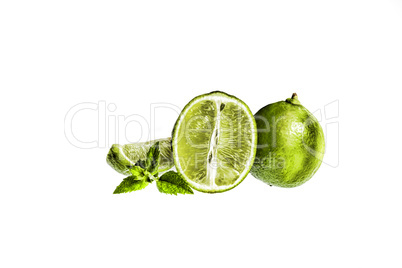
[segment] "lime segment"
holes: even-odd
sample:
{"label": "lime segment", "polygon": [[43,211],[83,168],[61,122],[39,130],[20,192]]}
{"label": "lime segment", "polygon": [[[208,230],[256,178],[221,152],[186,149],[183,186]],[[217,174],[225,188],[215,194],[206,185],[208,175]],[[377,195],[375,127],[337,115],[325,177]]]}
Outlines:
{"label": "lime segment", "polygon": [[112,145],[107,156],[107,163],[114,169],[118,172],[125,175],[131,175],[128,166],[132,166],[139,160],[146,160],[147,153],[150,147],[159,141],[160,157],[160,162],[158,171],[160,172],[168,170],[173,166],[172,152],[171,145],[171,138],[167,138],[163,139],[153,140],[152,141],[122,145],[116,144]]}

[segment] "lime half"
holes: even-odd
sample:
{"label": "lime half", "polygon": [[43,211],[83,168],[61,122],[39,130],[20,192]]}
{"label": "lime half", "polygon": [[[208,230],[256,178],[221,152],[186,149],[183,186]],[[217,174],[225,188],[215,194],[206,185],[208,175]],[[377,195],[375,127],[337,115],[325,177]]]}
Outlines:
{"label": "lime half", "polygon": [[235,187],[247,176],[253,164],[257,146],[257,133],[255,119],[247,105],[236,97],[220,92],[212,92],[212,93],[199,96],[190,101],[182,111],[174,127],[172,141],[174,162],[177,170],[194,189],[204,192],[213,193],[226,191]]}

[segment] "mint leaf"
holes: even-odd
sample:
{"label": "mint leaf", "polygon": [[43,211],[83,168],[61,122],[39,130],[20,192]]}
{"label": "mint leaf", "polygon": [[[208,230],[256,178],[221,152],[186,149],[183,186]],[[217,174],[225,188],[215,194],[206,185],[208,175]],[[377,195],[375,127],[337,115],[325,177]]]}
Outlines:
{"label": "mint leaf", "polygon": [[158,141],[151,147],[150,148],[147,154],[147,158],[145,162],[145,169],[151,173],[152,174],[156,174],[158,170],[159,166],[160,151],[159,148],[159,141]]}
{"label": "mint leaf", "polygon": [[139,160],[133,165],[128,165],[125,167],[129,170],[133,168],[134,167],[139,167],[145,170],[146,167],[145,160]]}
{"label": "mint leaf", "polygon": [[180,194],[193,194],[193,190],[190,187],[182,177],[181,175],[173,171],[169,171],[162,175],[156,183],[158,190],[162,193],[175,195]]}
{"label": "mint leaf", "polygon": [[139,180],[141,180],[144,176],[144,171],[146,171],[142,168],[138,166],[134,166],[129,169],[129,170],[133,176],[138,177],[140,177],[136,179]]}
{"label": "mint leaf", "polygon": [[145,180],[138,180],[138,177],[134,176],[129,176],[124,179],[119,186],[118,185],[113,193],[114,194],[126,193],[143,189],[149,184],[149,182]]}

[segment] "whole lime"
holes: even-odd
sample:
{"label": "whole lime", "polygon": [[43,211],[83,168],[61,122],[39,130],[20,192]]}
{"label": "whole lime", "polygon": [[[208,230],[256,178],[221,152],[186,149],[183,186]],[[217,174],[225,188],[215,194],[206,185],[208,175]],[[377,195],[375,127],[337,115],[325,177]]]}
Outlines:
{"label": "whole lime", "polygon": [[251,170],[251,174],[258,179],[268,184],[283,187],[296,187],[308,181],[316,172],[321,165],[325,149],[325,143],[323,131],[319,123],[312,113],[300,104],[295,92],[292,97],[286,100],[270,104],[259,110],[255,115],[258,133],[258,142],[255,160]]}

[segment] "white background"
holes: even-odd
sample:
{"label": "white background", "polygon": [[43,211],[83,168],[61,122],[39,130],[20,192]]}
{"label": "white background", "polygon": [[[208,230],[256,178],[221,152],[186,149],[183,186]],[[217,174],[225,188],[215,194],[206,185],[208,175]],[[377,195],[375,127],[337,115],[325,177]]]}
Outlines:
{"label": "white background", "polygon": [[[402,78],[402,0],[276,1],[81,1],[2,1],[0,5],[1,172],[0,199],[0,267],[401,267],[402,236],[401,227],[401,130],[400,126]],[[339,164],[336,168],[324,163],[310,182],[293,189],[270,187],[249,175],[241,185],[226,193],[210,195],[197,192],[194,196],[171,196],[160,194],[153,184],[141,192],[113,196],[113,191],[123,178],[106,164],[105,158],[113,136],[102,142],[98,138],[98,113],[90,110],[76,114],[71,129],[80,141],[98,141],[98,148],[82,149],[76,147],[65,137],[64,120],[70,108],[82,102],[114,104],[117,110],[106,113],[113,120],[119,116],[143,117],[149,124],[152,104],[165,103],[181,108],[194,97],[214,90],[222,90],[245,101],[253,112],[270,103],[286,99],[295,91],[309,111],[315,111],[334,101],[339,101],[339,116],[331,119],[339,129]],[[140,123],[130,123],[120,140],[139,141],[169,136],[177,115],[174,109],[155,109],[155,125],[141,131]],[[107,123],[101,131],[115,133],[114,125]],[[337,159],[337,150],[332,150],[325,159]],[[333,139],[326,144],[333,147],[337,140]]]}

